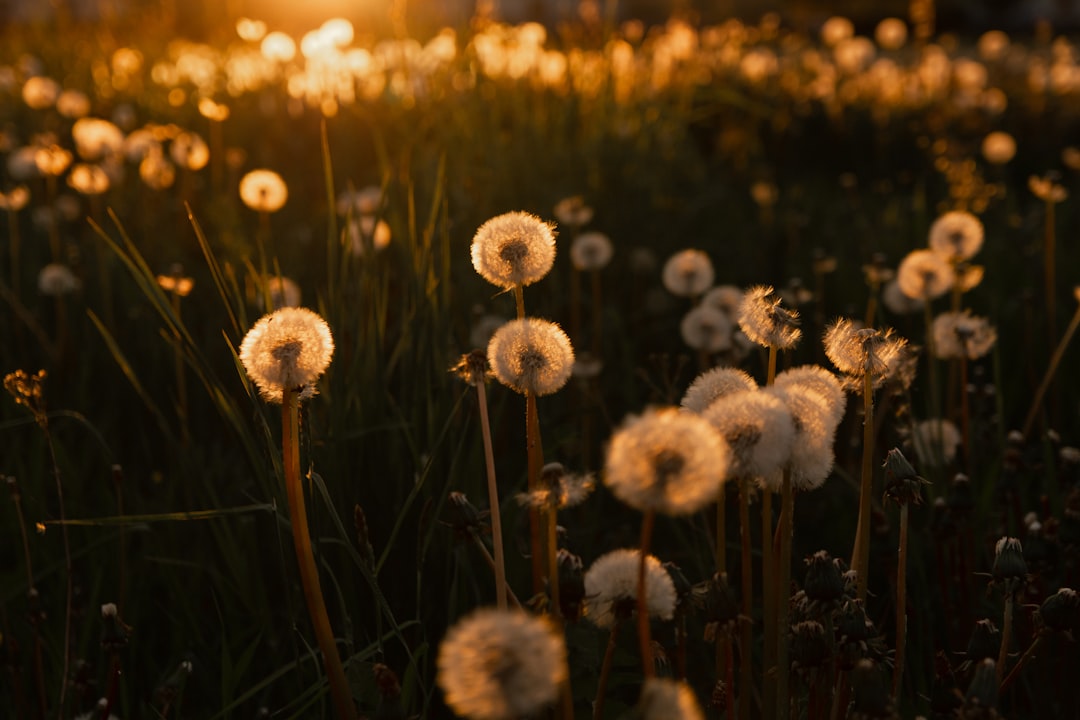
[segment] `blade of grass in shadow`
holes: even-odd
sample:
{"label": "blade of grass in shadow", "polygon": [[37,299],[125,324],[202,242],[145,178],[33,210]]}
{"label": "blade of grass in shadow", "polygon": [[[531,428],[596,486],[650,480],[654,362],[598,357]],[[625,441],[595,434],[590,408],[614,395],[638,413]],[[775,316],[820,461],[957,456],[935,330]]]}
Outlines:
{"label": "blade of grass in shadow", "polygon": [[64,525],[71,526],[117,526],[140,525],[158,522],[166,522],[204,520],[233,515],[249,514],[262,511],[274,512],[278,509],[276,503],[263,503],[230,508],[195,511],[185,511],[165,513],[121,515],[96,518],[79,518],[62,520],[47,520],[39,523],[47,527]]}
{"label": "blade of grass in shadow", "polygon": [[[211,249],[208,241],[200,225],[194,215],[189,205],[185,203],[185,210],[196,237],[200,249],[205,259],[225,309],[229,316],[234,338],[240,338],[247,325],[242,299],[231,296],[228,290],[230,286],[236,290],[235,277],[232,283],[227,284],[225,275],[222,270],[221,266]],[[240,317],[233,311],[232,299],[239,299]]]}

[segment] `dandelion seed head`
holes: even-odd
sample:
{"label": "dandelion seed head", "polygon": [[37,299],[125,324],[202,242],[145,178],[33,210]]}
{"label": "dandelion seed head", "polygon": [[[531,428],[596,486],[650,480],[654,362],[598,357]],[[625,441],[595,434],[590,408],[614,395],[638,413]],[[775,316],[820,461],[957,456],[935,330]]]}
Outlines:
{"label": "dandelion seed head", "polygon": [[0,210],[15,212],[24,208],[29,203],[30,195],[28,188],[24,185],[20,185],[13,188],[6,193],[0,192]]}
{"label": "dandelion seed head", "polygon": [[571,245],[570,254],[571,260],[575,268],[581,271],[589,271],[600,270],[607,266],[613,257],[614,249],[610,238],[605,234],[598,232],[586,232],[575,237]]}
{"label": "dandelion seed head", "polygon": [[829,412],[829,424],[835,429],[843,418],[846,408],[846,394],[842,384],[835,374],[818,365],[803,365],[794,367],[777,374],[773,384],[779,387],[796,386],[805,388],[816,393],[820,396]]}
{"label": "dandelion seed head", "polygon": [[953,461],[962,438],[955,424],[948,420],[942,419],[931,419],[915,423],[911,430],[909,441],[919,462],[925,465],[938,467],[949,464]]}
{"label": "dandelion seed head", "polygon": [[82,195],[92,196],[101,195],[110,188],[110,179],[101,166],[83,163],[78,163],[73,166],[67,177],[67,184]]}
{"label": "dandelion seed head", "polygon": [[[833,448],[835,431],[834,413],[823,395],[808,386],[790,382],[783,384],[775,384],[764,389],[766,393],[776,396],[785,404],[791,414],[794,430],[791,451],[787,466],[790,470],[792,485],[795,489],[803,491],[815,489],[824,483],[832,469],[834,462]],[[778,482],[772,490],[780,490]],[[767,484],[770,478],[765,477]]]}
{"label": "dandelion seed head", "polygon": [[662,269],[662,282],[665,288],[674,295],[688,297],[698,297],[712,286],[715,277],[715,273],[711,260],[703,251],[695,249],[686,249],[676,253],[669,258]]}
{"label": "dandelion seed head", "polygon": [[561,389],[571,376],[574,362],[574,352],[568,336],[558,325],[550,321],[534,318],[521,318],[506,323],[494,331],[488,344],[487,352],[489,362],[497,379],[503,384],[520,393],[531,393],[537,396],[548,395]]}
{"label": "dandelion seed head", "polygon": [[[620,549],[608,553],[596,559],[585,574],[585,617],[599,627],[609,629],[614,626],[616,619],[628,618],[635,608],[641,553],[636,549]],[[645,569],[646,607],[650,617],[662,620],[669,620],[673,617],[677,598],[674,584],[669,574],[655,556],[647,555]]]}
{"label": "dandelion seed head", "polygon": [[249,172],[242,177],[239,186],[239,192],[241,199],[248,208],[258,212],[272,213],[280,210],[287,200],[288,196],[288,189],[286,184],[279,174],[269,169],[257,169]]}
{"label": "dandelion seed head", "polygon": [[744,333],[754,342],[761,346],[779,349],[791,349],[801,337],[798,312],[783,307],[781,301],[771,286],[754,286],[747,290],[739,309],[738,322]]}
{"label": "dandelion seed head", "polygon": [[529,285],[543,278],[553,266],[555,255],[555,233],[552,226],[532,214],[518,211],[495,216],[482,224],[475,234],[471,247],[471,255],[474,268],[486,281],[505,289]]}
{"label": "dandelion seed head", "polygon": [[853,381],[861,381],[866,374],[871,374],[873,387],[877,387],[898,370],[906,355],[906,340],[895,334],[891,328],[883,331],[871,328],[859,328],[851,320],[841,318],[827,328],[824,338],[825,353],[833,364]]}
{"label": "dandelion seed head", "polygon": [[277,309],[288,307],[299,307],[302,295],[299,285],[289,277],[269,276],[265,280],[270,298],[270,304],[272,308]]}
{"label": "dandelion seed head", "polygon": [[447,705],[458,715],[473,720],[506,720],[533,715],[555,700],[560,686],[567,678],[566,646],[563,639],[546,619],[521,612],[482,608],[461,619],[451,628],[440,644],[437,662],[437,682],[444,692]]}
{"label": "dandelion seed head", "polygon": [[898,280],[894,277],[883,286],[881,293],[881,301],[889,311],[897,315],[907,315],[921,312],[925,301],[918,298],[912,298],[904,294],[901,290]]}
{"label": "dandelion seed head", "polygon": [[972,360],[985,356],[995,345],[997,338],[996,330],[986,318],[972,315],[968,309],[960,312],[949,312],[938,315],[933,321],[932,330],[934,341],[934,354],[941,359],[957,359],[964,358]]}
{"label": "dandelion seed head", "polygon": [[935,220],[930,229],[928,239],[929,248],[953,262],[970,259],[980,250],[984,239],[984,228],[980,220],[970,213],[962,211],[950,211]]}
{"label": "dandelion seed head", "polygon": [[646,410],[642,415],[629,417],[612,437],[606,453],[603,481],[621,501],[640,511],[650,510],[670,515],[684,515],[695,512],[714,500],[727,473],[730,453],[722,438],[700,416],[671,407]]}
{"label": "dandelion seed head", "polygon": [[125,143],[124,133],[112,122],[99,118],[84,117],[74,123],[71,130],[77,153],[83,160],[94,161],[102,159],[108,156],[121,153]]}
{"label": "dandelion seed head", "polygon": [[724,312],[708,305],[700,304],[687,312],[680,323],[680,331],[683,341],[691,348],[701,350],[707,353],[718,353],[730,349],[732,344],[732,323]]}
{"label": "dandelion seed head", "polygon": [[902,260],[897,271],[897,280],[902,293],[911,298],[925,301],[936,299],[949,291],[955,283],[955,274],[949,262],[938,253],[928,249],[919,249],[911,252]]}
{"label": "dandelion seed head", "polygon": [[38,289],[41,294],[49,296],[60,296],[78,291],[81,287],[81,282],[67,266],[59,263],[51,263],[42,268],[38,276]]}
{"label": "dandelion seed head", "polygon": [[1017,149],[1016,141],[1011,134],[1001,131],[994,131],[984,137],[981,147],[982,154],[988,163],[995,165],[1005,165],[1015,157]]}
{"label": "dandelion seed head", "polygon": [[774,395],[755,390],[728,394],[719,398],[706,408],[702,415],[726,440],[731,452],[731,461],[726,475],[730,478],[747,478],[770,477],[778,473],[789,460],[795,433],[793,418],[786,405]]}
{"label": "dandelion seed head", "polygon": [[702,304],[712,306],[724,312],[733,323],[737,320],[739,306],[742,302],[744,293],[741,288],[733,285],[721,285],[709,289],[702,298]]}
{"label": "dandelion seed head", "polygon": [[704,720],[704,715],[692,689],[684,682],[670,679],[653,677],[645,680],[635,711],[642,720]]}
{"label": "dandelion seed head", "polygon": [[697,413],[701,413],[718,398],[732,393],[757,389],[757,384],[753,378],[743,370],[727,367],[717,367],[709,370],[699,375],[691,384],[682,398],[681,405],[682,409]]}
{"label": "dandelion seed head", "polygon": [[239,357],[249,377],[255,384],[263,398],[268,402],[282,403],[284,388],[297,390],[302,400],[309,398],[315,394],[315,383],[330,364],[334,348],[333,339],[328,325],[318,314],[305,308],[282,308],[260,318],[248,332],[241,343]]}
{"label": "dandelion seed head", "polygon": [[594,213],[593,209],[586,204],[582,196],[578,195],[562,199],[554,205],[553,213],[560,224],[570,227],[581,228],[592,220]]}
{"label": "dandelion seed head", "polygon": [[1068,191],[1061,185],[1054,181],[1054,177],[1050,175],[1043,177],[1031,175],[1028,181],[1029,188],[1036,197],[1048,203],[1059,203],[1068,198]]}

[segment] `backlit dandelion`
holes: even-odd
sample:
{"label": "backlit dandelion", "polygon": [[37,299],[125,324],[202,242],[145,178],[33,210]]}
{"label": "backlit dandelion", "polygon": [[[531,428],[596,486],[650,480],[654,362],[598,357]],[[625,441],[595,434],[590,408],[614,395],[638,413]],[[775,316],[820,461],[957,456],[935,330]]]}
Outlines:
{"label": "backlit dandelion", "polygon": [[67,184],[81,194],[90,196],[103,194],[109,189],[110,183],[109,177],[100,166],[83,163],[79,163],[73,166],[67,178]]}
{"label": "backlit dandelion", "polygon": [[742,289],[733,285],[720,285],[710,289],[702,296],[702,304],[712,306],[723,311],[733,323],[737,321],[738,311],[743,299],[744,294]]}
{"label": "backlit dandelion", "polygon": [[22,89],[22,97],[27,106],[36,110],[42,110],[53,106],[61,93],[61,87],[54,79],[44,76],[35,76],[27,79]]}
{"label": "backlit dandelion", "polygon": [[254,382],[263,398],[269,402],[281,403],[284,388],[297,391],[303,400],[315,394],[315,383],[329,365],[335,347],[328,324],[316,312],[303,308],[283,308],[260,318],[244,337],[239,350],[239,357],[250,379]]}
{"label": "backlit dandelion", "polygon": [[724,395],[708,406],[702,415],[727,442],[731,453],[731,462],[727,469],[727,477],[740,479],[769,478],[778,474],[790,458],[795,429],[790,411],[777,396],[755,390]]}
{"label": "backlit dandelion", "polygon": [[537,318],[522,318],[505,323],[493,333],[487,349],[489,362],[497,379],[502,383],[518,392],[541,396],[556,392],[566,384],[572,372],[574,357],[572,345],[566,333],[555,323]]}
{"label": "backlit dandelion", "polygon": [[604,472],[604,482],[621,501],[641,511],[654,511],[670,515],[684,515],[695,512],[714,500],[727,474],[730,454],[724,441],[709,424],[699,416],[669,407],[649,410],[638,416],[631,416],[613,436],[607,451]]}
{"label": "backlit dandelion", "polygon": [[839,319],[827,328],[824,338],[825,353],[831,362],[854,383],[861,383],[864,376],[869,376],[872,387],[878,387],[896,370],[903,359],[907,341],[898,335],[890,328],[883,331],[871,328],[859,328],[849,319]]}
{"label": "backlit dandelion", "polygon": [[507,720],[534,715],[555,700],[568,675],[565,642],[547,620],[518,611],[502,611],[487,608],[476,611],[456,623],[440,643],[437,662],[438,669],[437,682],[444,692],[447,705],[458,715],[473,720]]}
{"label": "backlit dandelion", "polygon": [[733,393],[757,389],[757,382],[747,373],[737,368],[719,367],[707,371],[697,376],[688,388],[681,401],[682,408],[695,413],[701,413],[718,398]]}
{"label": "backlit dandelion", "polygon": [[744,333],[754,342],[765,347],[780,349],[791,349],[801,337],[798,312],[783,307],[773,288],[769,286],[754,286],[747,290],[739,309],[738,322]]}
{"label": "backlit dandelion", "polygon": [[[785,404],[791,414],[794,430],[790,455],[787,464],[793,488],[802,491],[811,490],[821,486],[825,481],[833,467],[834,459],[833,448],[836,426],[834,422],[835,412],[829,405],[824,396],[806,385],[789,382],[766,387],[763,391],[777,397]],[[779,489],[778,482],[773,490]]]}
{"label": "backlit dandelion", "polygon": [[170,155],[174,163],[191,171],[199,171],[209,163],[210,153],[208,144],[197,133],[185,132],[178,135],[172,142],[170,146]]}
{"label": "backlit dandelion", "polygon": [[842,384],[835,374],[818,365],[804,365],[791,368],[780,373],[776,377],[774,383],[777,387],[797,386],[807,388],[820,396],[829,412],[829,422],[834,428],[839,424],[845,413],[846,407],[846,394]]}
{"label": "backlit dandelion", "polygon": [[30,195],[28,188],[24,185],[19,185],[6,192],[0,192],[0,210],[12,212],[16,212],[24,208],[29,203]]}
{"label": "backlit dandelion", "polygon": [[992,349],[997,339],[996,331],[986,318],[972,315],[970,311],[941,313],[934,320],[932,328],[934,337],[933,348],[936,356],[941,359],[962,358],[973,360],[984,356]]}
{"label": "backlit dandelion", "polygon": [[968,260],[976,254],[983,244],[984,230],[981,221],[970,213],[962,211],[952,211],[940,216],[931,226],[928,240],[929,248],[953,262]]}
{"label": "backlit dandelion", "polygon": [[925,301],[933,300],[949,292],[955,282],[955,274],[949,262],[936,251],[919,249],[911,252],[902,260],[897,271],[897,279],[899,288],[903,294],[910,298]]}
{"label": "backlit dandelion", "polygon": [[241,199],[247,207],[261,213],[270,213],[278,211],[285,203],[288,197],[287,185],[278,173],[267,169],[259,169],[251,171],[244,175],[239,184],[239,192]]}
{"label": "backlit dandelion", "polygon": [[553,209],[553,214],[559,223],[568,227],[579,229],[591,222],[595,211],[587,205],[583,197],[579,195],[565,198],[556,203]]}
{"label": "backlit dandelion", "polygon": [[123,132],[112,122],[99,118],[87,118],[78,119],[72,127],[71,133],[78,155],[84,160],[93,161],[100,160],[111,155],[120,153],[124,149],[125,138]]}
{"label": "backlit dandelion", "polygon": [[698,297],[712,286],[715,276],[715,272],[711,261],[708,256],[702,251],[694,249],[685,249],[671,256],[664,265],[662,272],[662,283],[669,292],[675,295],[687,297]]}
{"label": "backlit dandelion", "polygon": [[525,212],[510,212],[488,219],[477,231],[471,244],[471,254],[473,266],[479,274],[491,283],[505,289],[527,286],[543,278],[551,269],[555,256],[555,234],[552,226],[535,216]]}
{"label": "backlit dandelion", "polygon": [[881,292],[881,301],[890,312],[897,315],[907,315],[922,312],[925,301],[921,299],[912,298],[904,294],[901,290],[898,281],[894,278],[884,285]]}
{"label": "backlit dandelion", "polygon": [[[601,556],[593,563],[585,574],[585,617],[600,628],[611,629],[617,620],[628,618],[634,611],[638,588],[638,577],[641,555],[638,549],[619,549]],[[676,602],[676,594],[674,584],[669,574],[655,556],[647,555],[645,565],[645,597],[649,616],[661,620],[669,620],[673,618]]]}
{"label": "backlit dandelion", "polygon": [[720,310],[702,303],[688,311],[680,323],[680,331],[683,341],[690,347],[708,353],[718,353],[730,349],[732,342],[732,324],[727,315]]}
{"label": "backlit dandelion", "polygon": [[1005,165],[1015,157],[1017,148],[1015,139],[1008,132],[996,131],[990,133],[984,137],[981,148],[981,152],[988,163],[995,165]]}

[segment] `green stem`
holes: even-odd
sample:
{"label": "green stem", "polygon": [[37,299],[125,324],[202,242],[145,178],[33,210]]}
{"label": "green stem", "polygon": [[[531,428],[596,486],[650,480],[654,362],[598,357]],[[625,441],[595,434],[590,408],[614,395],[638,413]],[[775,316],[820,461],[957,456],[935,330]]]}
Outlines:
{"label": "green stem", "polygon": [[283,463],[294,545],[305,599],[328,677],[332,698],[339,720],[356,720],[356,709],[337,648],[325,605],[311,543],[300,471],[299,444],[299,397],[295,390],[287,387],[283,389],[282,410],[282,433]]}
{"label": "green stem", "polygon": [[655,670],[651,642],[651,634],[649,612],[647,601],[646,571],[648,555],[655,521],[655,512],[651,510],[646,510],[643,517],[637,589],[637,602],[636,606],[639,641],[644,677],[648,679],[655,677]]}
{"label": "green stem", "polygon": [[496,593],[496,603],[499,610],[505,610],[507,605],[505,566],[499,495],[497,486],[491,434],[488,413],[485,384],[482,378],[476,384],[477,389],[488,486],[489,502],[494,551],[494,566]]}

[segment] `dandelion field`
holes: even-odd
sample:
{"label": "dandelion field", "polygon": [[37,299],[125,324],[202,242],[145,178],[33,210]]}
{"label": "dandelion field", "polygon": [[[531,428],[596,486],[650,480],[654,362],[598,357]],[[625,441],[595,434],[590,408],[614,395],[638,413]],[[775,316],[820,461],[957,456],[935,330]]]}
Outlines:
{"label": "dandelion field", "polygon": [[415,18],[371,34],[335,19],[303,36],[235,17],[208,41],[179,40],[160,17],[87,27],[63,18],[38,26],[6,26],[0,52],[0,302],[0,477],[0,717],[19,718],[700,718],[1078,718],[1080,608],[1080,391],[1072,335],[1080,322],[1076,199],[1080,194],[1080,73],[1074,40],[1044,24],[1024,35],[935,33],[931,15],[856,25],[838,16],[798,29],[781,17],[616,22],[589,3],[559,29],[476,16],[458,28],[420,30]]}

